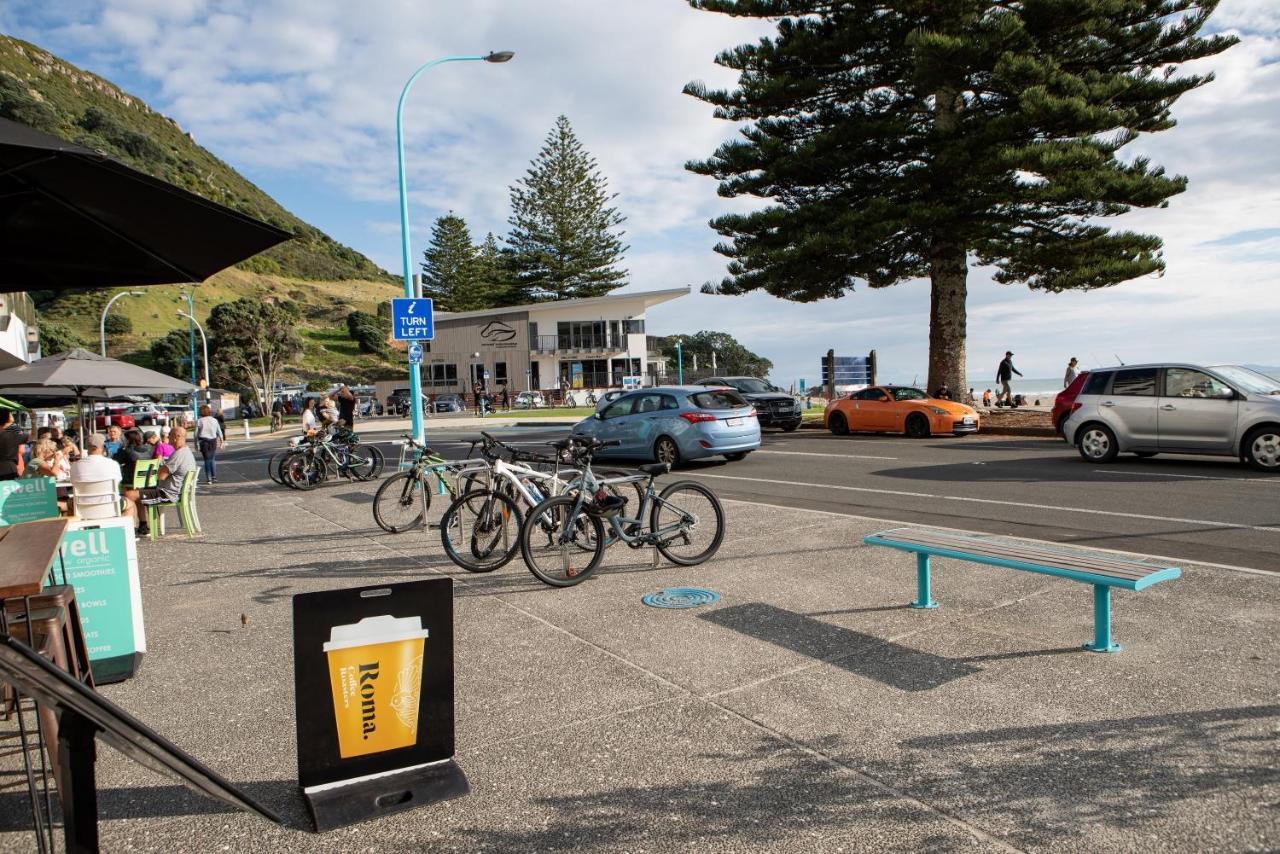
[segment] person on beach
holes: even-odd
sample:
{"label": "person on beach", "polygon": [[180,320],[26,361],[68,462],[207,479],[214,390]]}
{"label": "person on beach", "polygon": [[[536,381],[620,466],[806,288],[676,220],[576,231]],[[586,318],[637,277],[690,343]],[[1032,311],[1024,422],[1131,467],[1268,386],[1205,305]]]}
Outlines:
{"label": "person on beach", "polygon": [[1071,357],[1065,372],[1063,386],[1065,388],[1069,387],[1075,380],[1079,373],[1077,368],[1078,362],[1077,357]]}
{"label": "person on beach", "polygon": [[991,389],[985,389],[982,398],[982,404],[984,408],[990,408],[992,403],[992,394]]}
{"label": "person on beach", "polygon": [[996,380],[1001,388],[995,400],[998,406],[1002,398],[1008,406],[1014,405],[1010,383],[1013,373],[1020,377],[1024,376],[1017,370],[1012,361],[1014,355],[1013,351],[1006,351],[1004,359],[999,363]]}
{"label": "person on beach", "polygon": [[968,391],[965,402],[969,406],[973,407],[977,405],[977,401],[974,388],[970,388]]}
{"label": "person on beach", "polygon": [[952,394],[948,384],[944,381],[935,391],[933,395],[934,399],[951,400],[952,398]]}

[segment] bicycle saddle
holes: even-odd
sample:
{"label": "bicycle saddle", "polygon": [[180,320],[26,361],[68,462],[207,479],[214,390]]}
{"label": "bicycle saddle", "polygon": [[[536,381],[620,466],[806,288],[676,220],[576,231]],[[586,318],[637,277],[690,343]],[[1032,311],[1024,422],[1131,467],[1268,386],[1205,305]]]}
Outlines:
{"label": "bicycle saddle", "polygon": [[638,470],[646,474],[656,476],[669,473],[671,469],[671,463],[654,463],[652,464],[646,464],[638,466]]}

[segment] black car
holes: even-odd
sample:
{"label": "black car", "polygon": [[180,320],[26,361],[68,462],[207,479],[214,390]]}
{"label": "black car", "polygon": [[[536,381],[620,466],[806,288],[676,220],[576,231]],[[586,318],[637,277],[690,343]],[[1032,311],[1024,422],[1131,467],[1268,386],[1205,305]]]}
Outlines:
{"label": "black car", "polygon": [[756,409],[760,427],[775,427],[790,432],[799,428],[802,418],[801,405],[793,396],[762,379],[751,377],[741,376],[737,377],[712,377],[696,381],[696,385],[724,387],[730,387],[740,392]]}

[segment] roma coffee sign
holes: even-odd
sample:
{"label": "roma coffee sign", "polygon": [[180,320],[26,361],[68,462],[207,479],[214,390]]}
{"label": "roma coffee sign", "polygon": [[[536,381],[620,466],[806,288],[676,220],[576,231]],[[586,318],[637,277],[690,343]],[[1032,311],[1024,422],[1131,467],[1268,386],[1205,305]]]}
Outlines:
{"label": "roma coffee sign", "polygon": [[318,830],[325,830],[468,793],[467,780],[454,760],[452,579],[443,578],[381,586],[302,594],[293,597],[295,688],[299,782]]}

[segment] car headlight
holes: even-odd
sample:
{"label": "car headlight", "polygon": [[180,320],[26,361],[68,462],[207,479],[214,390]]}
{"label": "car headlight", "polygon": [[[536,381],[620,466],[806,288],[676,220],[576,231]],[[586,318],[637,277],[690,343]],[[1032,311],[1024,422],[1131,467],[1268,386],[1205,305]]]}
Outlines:
{"label": "car headlight", "polygon": [[950,414],[947,410],[937,407],[930,407],[931,411],[935,414],[941,416],[946,416]]}

